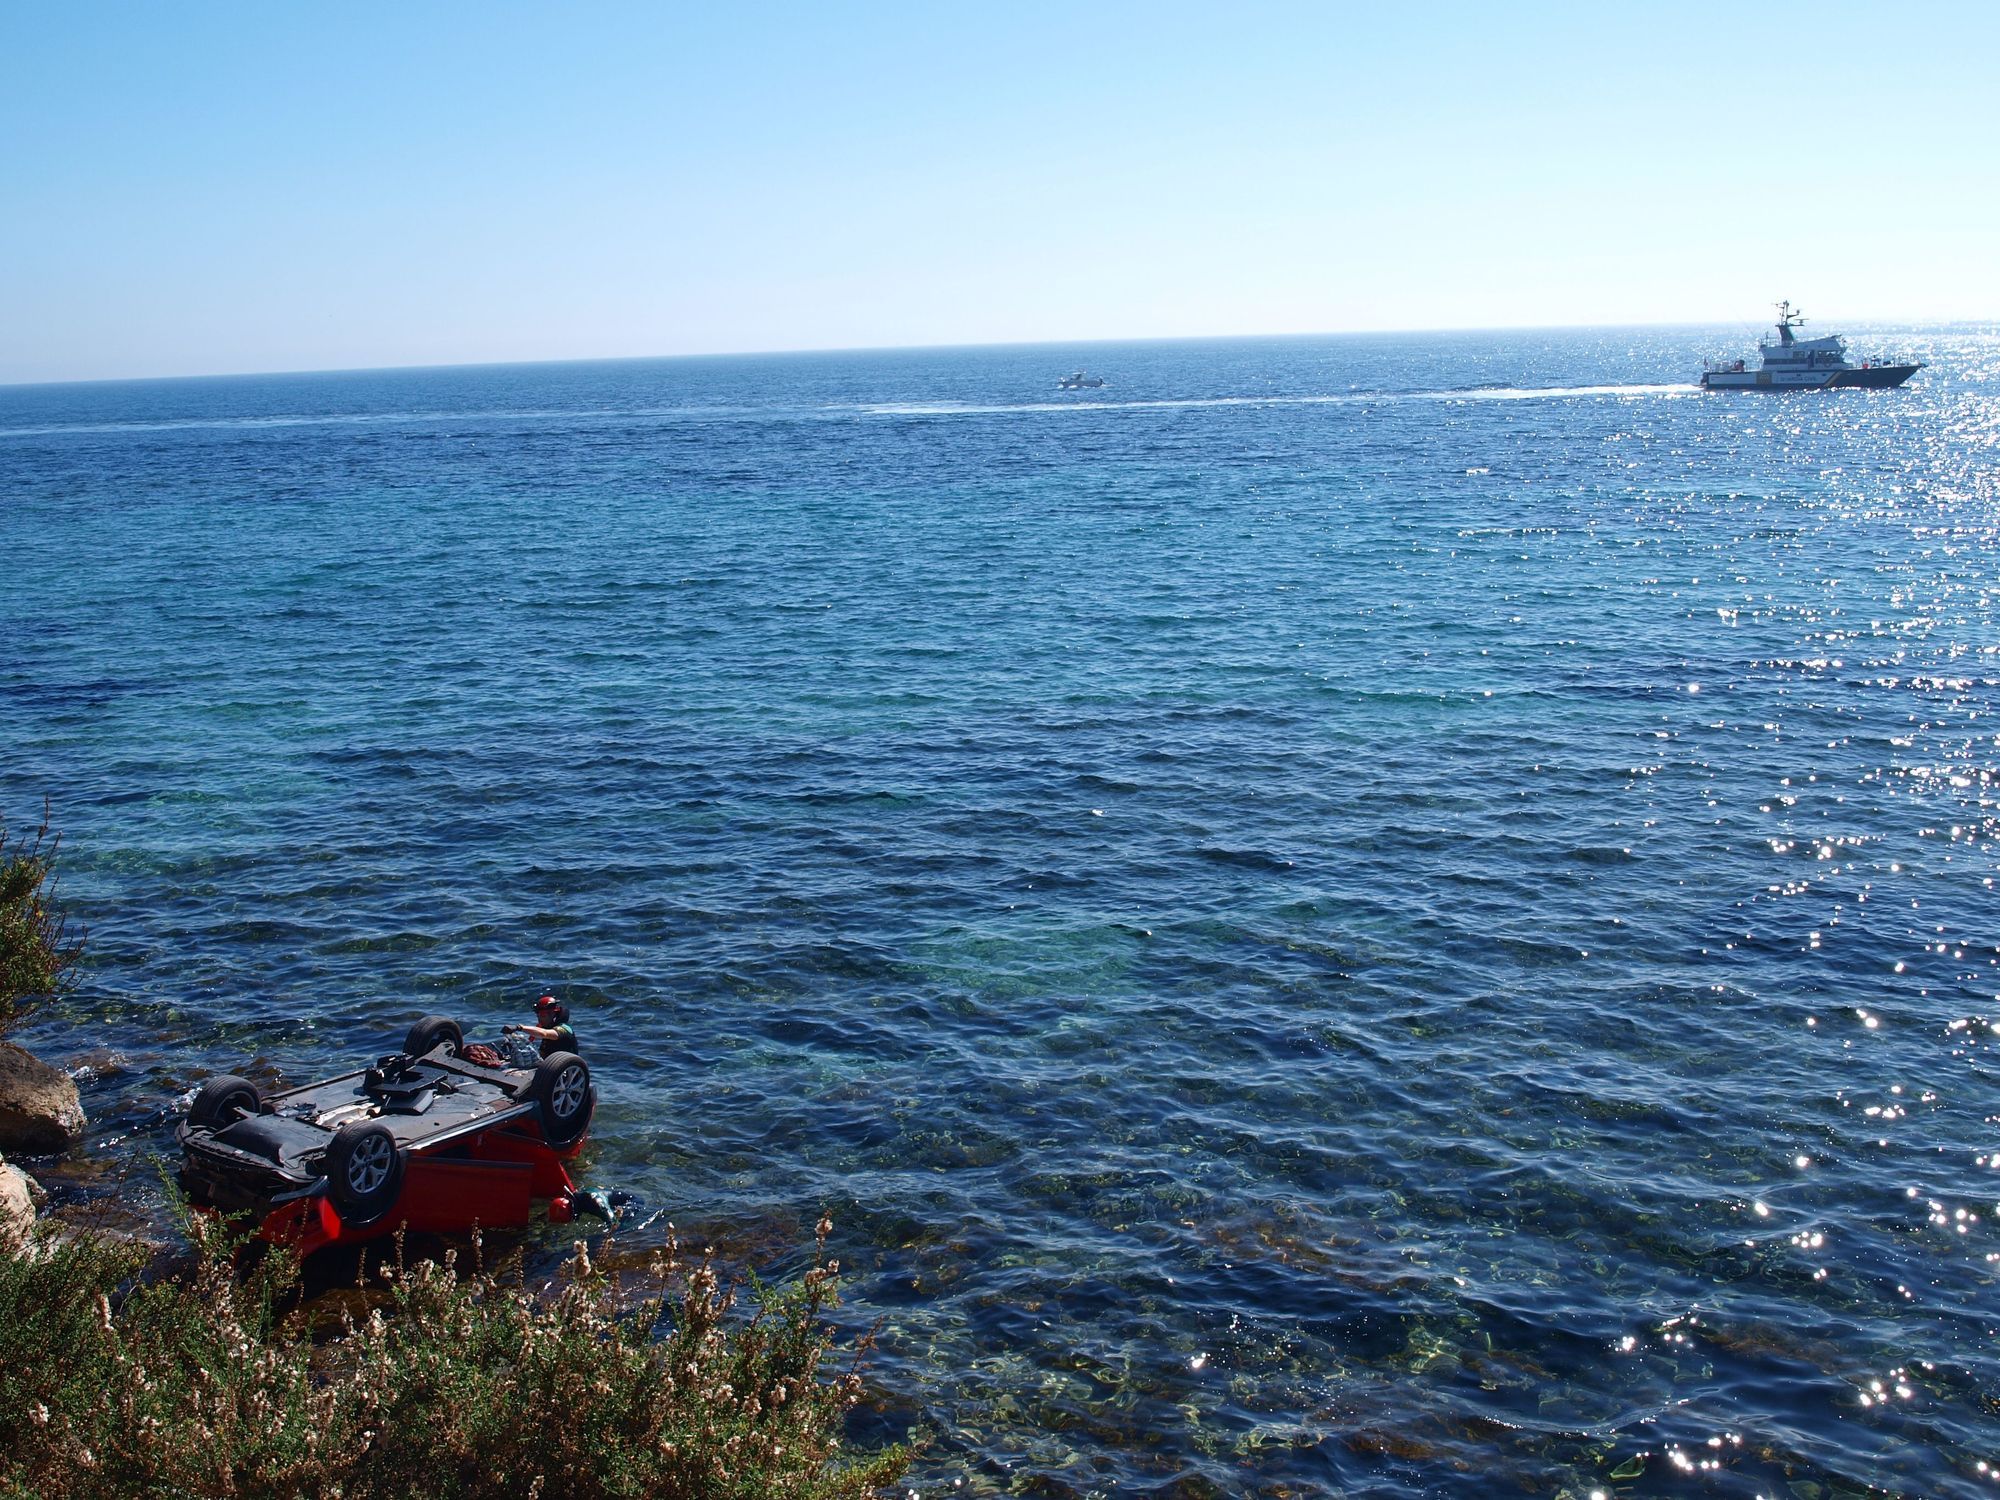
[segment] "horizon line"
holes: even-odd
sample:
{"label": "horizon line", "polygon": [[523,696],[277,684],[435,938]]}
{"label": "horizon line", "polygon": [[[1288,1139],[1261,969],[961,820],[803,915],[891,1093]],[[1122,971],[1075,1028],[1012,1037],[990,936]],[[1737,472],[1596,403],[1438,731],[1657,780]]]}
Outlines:
{"label": "horizon line", "polygon": [[[341,365],[196,373],[71,377],[66,379],[0,380],[0,391],[92,385],[519,368],[566,365],[659,362],[678,360],[780,358],[808,355],[849,355],[1045,348],[1073,348],[1238,341],[1402,337],[1439,334],[1665,330],[1728,327],[1725,323],[1676,321],[1655,323],[1570,324],[1548,323],[1185,335],[1155,335],[1073,340],[1037,339],[897,345],[835,345],[634,355],[578,355],[523,359],[430,362],[359,366]],[[1930,330],[2000,325],[2000,319],[1973,317],[1912,325]],[[1879,326],[1885,319],[1862,319],[1855,327]]]}

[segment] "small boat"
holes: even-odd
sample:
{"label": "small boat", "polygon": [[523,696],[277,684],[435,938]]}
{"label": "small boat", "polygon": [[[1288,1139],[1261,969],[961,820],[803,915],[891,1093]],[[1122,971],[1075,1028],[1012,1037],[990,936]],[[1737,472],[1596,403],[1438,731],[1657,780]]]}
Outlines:
{"label": "small boat", "polygon": [[1077,370],[1059,380],[1057,388],[1066,390],[1087,389],[1103,388],[1107,382],[1101,377],[1087,375],[1083,370]]}
{"label": "small boat", "polygon": [[1847,362],[1845,342],[1837,334],[1808,340],[1798,337],[1795,330],[1806,321],[1804,315],[1794,311],[1787,300],[1778,305],[1777,342],[1760,341],[1761,368],[1753,371],[1746,368],[1746,361],[1706,362],[1698,385],[1707,390],[1781,390],[1897,387],[1922,366],[1918,363],[1894,363],[1868,360],[1858,365]]}

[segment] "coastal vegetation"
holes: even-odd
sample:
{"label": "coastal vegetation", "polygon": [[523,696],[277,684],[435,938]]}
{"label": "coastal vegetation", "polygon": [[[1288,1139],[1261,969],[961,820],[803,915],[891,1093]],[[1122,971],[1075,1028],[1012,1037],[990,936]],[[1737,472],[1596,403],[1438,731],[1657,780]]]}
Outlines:
{"label": "coastal vegetation", "polygon": [[173,1495],[252,1497],[482,1497],[832,1500],[870,1495],[908,1468],[903,1447],[856,1455],[843,1449],[843,1420],[863,1395],[859,1373],[824,1371],[834,1345],[824,1317],[836,1294],[837,1264],[826,1260],[824,1220],[813,1264],[793,1283],[759,1292],[746,1320],[708,1258],[685,1261],[672,1243],[624,1273],[602,1270],[580,1241],[563,1275],[547,1286],[459,1264],[457,1257],[380,1266],[336,1314],[300,1298],[296,1261],[275,1250],[243,1270],[242,1244],[224,1224],[190,1215],[191,1264],[169,1275],[146,1276],[142,1251],[82,1236],[59,1240],[39,1231],[26,1253],[0,1256],[0,1497],[7,1500]]}
{"label": "coastal vegetation", "polygon": [[58,992],[69,978],[80,952],[80,943],[69,940],[64,922],[51,906],[55,859],[60,839],[50,837],[47,814],[34,834],[9,839],[5,823],[0,821],[0,1033],[6,1032],[22,1000]]}

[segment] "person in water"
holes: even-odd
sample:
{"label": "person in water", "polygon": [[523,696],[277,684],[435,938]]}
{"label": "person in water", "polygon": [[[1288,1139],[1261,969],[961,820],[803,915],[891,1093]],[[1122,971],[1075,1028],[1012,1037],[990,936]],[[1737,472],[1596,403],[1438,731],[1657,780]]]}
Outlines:
{"label": "person in water", "polygon": [[503,1031],[518,1032],[536,1039],[540,1044],[540,1055],[545,1058],[557,1052],[578,1053],[578,1045],[567,1006],[550,995],[542,995],[535,1004],[537,1024],[531,1025],[524,1024],[505,1027]]}

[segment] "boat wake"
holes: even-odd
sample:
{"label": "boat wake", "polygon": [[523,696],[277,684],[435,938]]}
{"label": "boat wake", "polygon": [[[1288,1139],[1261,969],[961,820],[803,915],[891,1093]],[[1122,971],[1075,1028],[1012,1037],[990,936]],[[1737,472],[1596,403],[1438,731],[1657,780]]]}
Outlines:
{"label": "boat wake", "polygon": [[1154,398],[1125,400],[1041,401],[1011,403],[913,402],[863,404],[855,409],[874,416],[975,416],[1049,412],[1088,412],[1200,408],[1354,405],[1375,406],[1416,402],[1468,403],[1481,401],[1592,398],[1630,399],[1700,394],[1689,384],[1636,384],[1551,387],[1485,387],[1408,391],[1291,395]]}
{"label": "boat wake", "polygon": [[817,407],[757,406],[506,407],[333,413],[276,413],[214,417],[141,419],[113,422],[53,422],[0,428],[0,439],[210,431],[253,433],[274,429],[347,427],[464,428],[492,423],[653,424],[828,420],[852,416],[941,417],[1244,407],[1251,408],[1357,405],[1375,407],[1416,402],[1467,403],[1497,401],[1602,398],[1630,399],[1700,394],[1695,386],[1662,384],[1547,387],[1475,387],[1411,391],[1353,391],[1344,393],[1030,401],[1013,403],[925,402],[844,403]]}
{"label": "boat wake", "polygon": [[161,433],[192,431],[254,432],[267,429],[388,426],[411,427],[466,425],[493,422],[568,422],[675,421],[712,422],[798,415],[797,409],[762,411],[754,408],[693,406],[638,406],[597,408],[509,407],[334,413],[280,413],[221,417],[144,419],[114,422],[60,422],[0,428],[0,438],[18,437]]}

